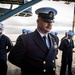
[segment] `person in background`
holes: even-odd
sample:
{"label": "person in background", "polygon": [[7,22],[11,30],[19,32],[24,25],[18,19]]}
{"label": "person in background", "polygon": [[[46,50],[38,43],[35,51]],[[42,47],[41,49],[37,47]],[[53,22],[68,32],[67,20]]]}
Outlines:
{"label": "person in background", "polygon": [[[55,32],[56,39],[57,45],[58,47],[59,45],[59,41],[58,32]],[[58,48],[56,54],[56,59],[58,59],[57,54],[58,56]]]}
{"label": "person in background", "polygon": [[13,47],[13,43],[12,42],[9,38],[10,37],[7,37],[4,33],[3,35],[4,27],[2,23],[0,23],[0,75],[7,75],[7,54],[11,49]]}
{"label": "person in background", "polygon": [[59,40],[58,33],[56,31],[55,33],[57,44],[58,46],[59,44]]}
{"label": "person in background", "polygon": [[61,38],[61,41],[65,39],[65,37],[66,39],[68,35],[66,31],[65,34],[65,36]]}
{"label": "person in background", "polygon": [[22,34],[27,34],[32,32],[30,30],[22,29]]}
{"label": "person in background", "polygon": [[61,64],[60,75],[66,75],[66,70],[68,66],[68,75],[73,75],[72,72],[72,62],[73,56],[72,58],[73,54],[74,43],[72,37],[73,39],[74,34],[70,29],[67,33],[67,38],[65,38],[65,39],[61,41],[59,48],[60,51],[61,49],[62,53],[62,57]]}
{"label": "person in background", "polygon": [[31,31],[29,30],[27,30],[27,33],[31,33]]}
{"label": "person in background", "polygon": [[50,33],[54,38],[57,43],[58,46],[59,44],[59,37],[56,35],[59,33],[52,31]]}
{"label": "person in background", "polygon": [[57,75],[55,74],[56,72],[56,66],[55,62],[56,64],[55,58],[56,60],[55,56],[56,58],[56,52],[57,46],[56,42],[53,38],[49,33],[52,28],[52,25],[54,21],[54,17],[57,13],[57,10],[53,8],[47,7],[43,7],[38,9],[34,12],[38,15],[37,22],[37,28],[35,29],[36,30],[28,34],[19,36],[17,39],[16,44],[12,49],[8,56],[8,58],[9,62],[10,62],[15,65],[21,68],[21,75],[31,75],[29,74],[34,75]]}
{"label": "person in background", "polygon": [[[58,47],[59,43],[59,39],[57,35],[58,33],[54,31],[51,31],[50,33],[52,37],[54,37],[55,42],[56,41]],[[58,59],[57,55],[58,53],[58,48],[56,51],[56,59]]]}
{"label": "person in background", "polygon": [[22,29],[22,34],[24,34],[22,35],[27,34],[27,30],[26,29]]}

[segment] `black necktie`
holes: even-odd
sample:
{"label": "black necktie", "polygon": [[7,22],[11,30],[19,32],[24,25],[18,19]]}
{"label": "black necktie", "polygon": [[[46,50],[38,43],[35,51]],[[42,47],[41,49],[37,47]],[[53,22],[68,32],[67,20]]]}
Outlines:
{"label": "black necktie", "polygon": [[46,42],[47,37],[45,36],[43,36],[43,40],[48,49],[50,49],[50,45],[49,47]]}
{"label": "black necktie", "polygon": [[44,43],[46,44],[46,36],[43,36]]}

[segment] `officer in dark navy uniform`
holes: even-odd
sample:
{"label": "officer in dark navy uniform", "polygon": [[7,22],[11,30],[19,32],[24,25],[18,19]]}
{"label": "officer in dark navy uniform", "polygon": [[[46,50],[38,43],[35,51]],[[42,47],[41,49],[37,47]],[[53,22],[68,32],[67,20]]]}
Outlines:
{"label": "officer in dark navy uniform", "polygon": [[10,39],[5,35],[3,33],[4,28],[2,23],[0,23],[0,75],[7,75],[7,54],[11,49],[13,46],[13,45]]}
{"label": "officer in dark navy uniform", "polygon": [[73,56],[72,58],[73,54],[74,43],[72,39],[72,38],[74,35],[74,34],[70,29],[67,33],[68,37],[67,35],[67,38],[63,39],[60,44],[59,48],[62,52],[62,57],[61,64],[60,75],[66,75],[66,70],[68,66],[68,75],[73,75],[72,72],[72,62]]}
{"label": "officer in dark navy uniform", "polygon": [[55,62],[56,64],[55,60],[56,54],[57,45],[55,41],[51,35],[49,33],[52,28],[52,24],[54,21],[54,17],[57,13],[57,12],[54,8],[46,7],[42,7],[44,8],[40,8],[35,11],[35,12],[38,16],[37,23],[37,29],[35,31],[28,34],[19,36],[17,39],[17,41],[15,45],[12,49],[10,53],[9,54],[8,58],[11,63],[21,68],[21,71],[22,75],[31,75],[29,74],[34,75],[55,75],[56,67]]}

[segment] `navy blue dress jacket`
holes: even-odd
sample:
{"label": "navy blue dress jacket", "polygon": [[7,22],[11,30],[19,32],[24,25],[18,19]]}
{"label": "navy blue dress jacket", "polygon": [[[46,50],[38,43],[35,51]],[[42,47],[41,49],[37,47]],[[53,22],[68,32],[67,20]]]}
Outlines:
{"label": "navy blue dress jacket", "polygon": [[23,75],[27,75],[25,74],[29,75],[28,74],[36,75],[40,74],[38,75],[42,75],[46,74],[44,75],[48,75],[52,74],[50,75],[55,75],[55,72],[54,74],[56,66],[55,61],[57,46],[56,42],[54,41],[53,36],[52,38],[50,34],[49,33],[50,48],[49,50],[44,43],[43,39],[42,38],[38,32],[37,31],[36,29],[34,32],[24,35],[21,35],[19,36],[15,45],[12,49],[10,53],[9,52],[8,60],[13,64],[21,68],[22,74]]}

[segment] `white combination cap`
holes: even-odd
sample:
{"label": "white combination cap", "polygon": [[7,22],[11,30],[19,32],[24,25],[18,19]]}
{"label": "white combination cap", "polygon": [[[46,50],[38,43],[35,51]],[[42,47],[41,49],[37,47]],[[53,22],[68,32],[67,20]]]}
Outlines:
{"label": "white combination cap", "polygon": [[53,8],[49,7],[43,7],[38,9],[34,12],[39,16],[37,17],[41,17],[45,22],[51,22],[49,23],[55,22],[53,20],[55,15],[57,14],[57,10]]}

